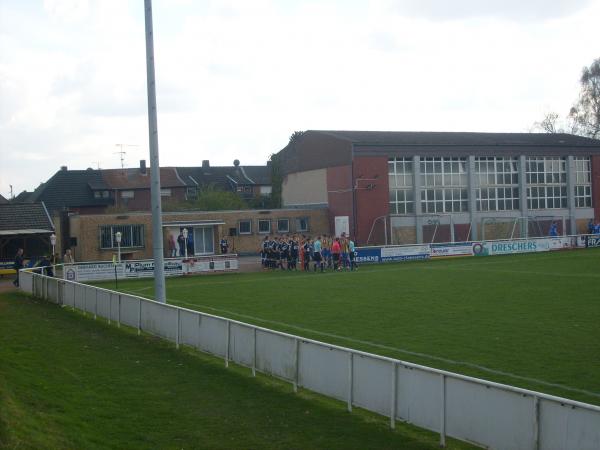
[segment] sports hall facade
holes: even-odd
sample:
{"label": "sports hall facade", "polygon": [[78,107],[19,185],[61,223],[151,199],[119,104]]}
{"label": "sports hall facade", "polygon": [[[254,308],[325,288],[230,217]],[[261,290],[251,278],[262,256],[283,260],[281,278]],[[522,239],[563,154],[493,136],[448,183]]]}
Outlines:
{"label": "sports hall facade", "polygon": [[539,235],[547,235],[551,222],[557,222],[560,235],[586,232],[589,221],[600,221],[600,140],[566,134],[414,132],[321,131],[309,130],[299,135],[277,154],[283,178],[282,189],[283,207],[327,206],[331,230],[346,228],[360,245],[459,241]]}

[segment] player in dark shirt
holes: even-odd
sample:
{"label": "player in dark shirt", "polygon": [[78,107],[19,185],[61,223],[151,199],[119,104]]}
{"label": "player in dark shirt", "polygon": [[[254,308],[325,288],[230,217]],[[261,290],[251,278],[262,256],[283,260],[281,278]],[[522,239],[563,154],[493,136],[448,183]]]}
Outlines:
{"label": "player in dark shirt", "polygon": [[307,239],[304,244],[303,247],[303,270],[305,271],[309,271],[309,264],[311,259],[312,247],[312,243],[310,239]]}
{"label": "player in dark shirt", "polygon": [[261,244],[260,255],[261,253],[261,263],[263,267],[263,268],[267,268],[267,260],[268,252],[269,244],[270,246],[268,235],[267,237],[266,235]]}
{"label": "player in dark shirt", "polygon": [[288,268],[290,270],[295,269],[293,270],[297,270],[297,262],[299,254],[299,244],[297,238],[293,238],[289,240],[290,251],[290,255],[289,259]]}
{"label": "player in dark shirt", "polygon": [[281,238],[280,245],[279,244],[280,250],[280,267],[283,271],[284,269],[284,260],[287,264],[287,268],[290,269],[289,265],[290,247],[288,242],[285,238]]}

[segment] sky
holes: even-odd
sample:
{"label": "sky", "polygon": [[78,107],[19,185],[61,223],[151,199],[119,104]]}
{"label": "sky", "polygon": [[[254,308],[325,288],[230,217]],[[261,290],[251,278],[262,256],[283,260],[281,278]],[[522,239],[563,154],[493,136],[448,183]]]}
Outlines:
{"label": "sky", "polygon": [[[236,158],[244,165],[264,164],[270,155],[285,147],[292,132],[310,129],[360,130],[528,132],[549,110],[565,115],[578,96],[580,71],[600,56],[597,34],[600,0],[321,0],[317,1],[221,0],[153,0],[153,10],[160,165],[198,166],[207,158],[212,165],[231,165]],[[149,160],[144,17],[143,0],[0,0],[0,195],[33,189],[65,165],[70,169],[119,168],[122,149],[125,167],[137,167],[140,159]]]}

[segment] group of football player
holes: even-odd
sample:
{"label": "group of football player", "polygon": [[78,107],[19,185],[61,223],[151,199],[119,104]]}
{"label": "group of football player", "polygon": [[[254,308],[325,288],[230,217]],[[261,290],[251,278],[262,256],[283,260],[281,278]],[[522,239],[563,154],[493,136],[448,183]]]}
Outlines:
{"label": "group of football player", "polygon": [[355,242],[343,233],[341,237],[334,237],[325,235],[312,238],[302,235],[295,235],[265,236],[260,249],[262,265],[264,269],[298,270],[310,271],[312,262],[312,270],[323,272],[327,269],[338,271],[345,270],[357,270]]}

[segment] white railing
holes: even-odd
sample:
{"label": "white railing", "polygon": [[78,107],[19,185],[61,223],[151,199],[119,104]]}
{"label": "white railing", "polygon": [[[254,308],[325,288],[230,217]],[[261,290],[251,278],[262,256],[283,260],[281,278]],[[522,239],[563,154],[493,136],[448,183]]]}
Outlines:
{"label": "white railing", "polygon": [[114,291],[42,275],[24,269],[21,274],[21,289],[37,297],[113,322],[118,326],[123,324],[174,342],[176,346],[185,345],[224,358],[226,367],[230,361],[251,368],[253,376],[258,371],[292,382],[295,392],[299,386],[345,402],[349,411],[356,406],[389,417],[391,428],[399,420],[439,433],[442,447],[447,436],[495,449],[600,449],[600,407],[550,395],[462,375],[284,333],[241,322]]}

